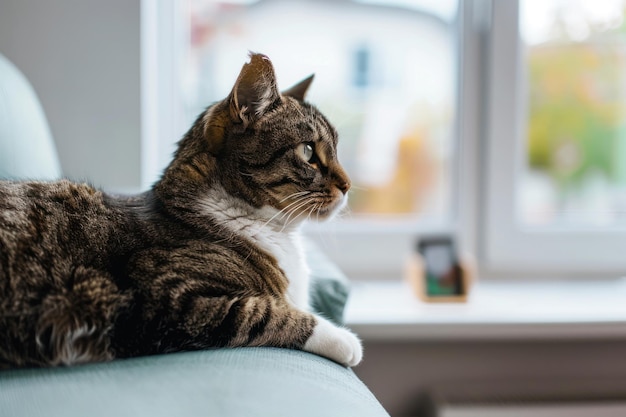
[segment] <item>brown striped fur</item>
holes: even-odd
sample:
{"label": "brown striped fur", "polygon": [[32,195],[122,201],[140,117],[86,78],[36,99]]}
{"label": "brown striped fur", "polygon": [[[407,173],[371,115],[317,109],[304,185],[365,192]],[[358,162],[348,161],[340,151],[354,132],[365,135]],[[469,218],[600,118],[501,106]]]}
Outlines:
{"label": "brown striped fur", "polygon": [[181,141],[175,157],[158,182],[148,192],[132,197],[110,196],[88,185],[69,182],[0,182],[0,368],[67,365],[141,355],[227,346],[272,346],[307,350],[351,366],[361,359],[361,345],[354,335],[309,312],[305,293],[307,276],[298,239],[298,225],[309,216],[327,218],[341,207],[351,183],[336,158],[337,135],[333,127],[313,106],[303,101],[311,77],[280,95],[271,63],[264,55],[251,54],[250,62],[245,64],[229,96],[203,112]]}

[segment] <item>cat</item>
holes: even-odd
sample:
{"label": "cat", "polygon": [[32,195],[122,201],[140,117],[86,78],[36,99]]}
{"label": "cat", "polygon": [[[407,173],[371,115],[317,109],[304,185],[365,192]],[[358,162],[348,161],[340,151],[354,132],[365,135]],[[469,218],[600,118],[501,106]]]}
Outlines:
{"label": "cat", "polygon": [[308,296],[308,272],[300,236],[300,225],[309,217],[328,219],[345,205],[351,181],[337,159],[337,131],[314,106],[304,101],[312,76],[280,94],[272,63],[265,55],[251,53],[228,96],[204,110],[181,140],[171,162],[150,190],[140,195],[124,197],[109,195],[91,186],[63,180],[56,182],[0,182],[0,368],[63,366],[138,356],[218,347],[269,346],[304,350],[330,359],[345,366],[356,366],[362,359],[362,344],[355,334],[310,311]]}

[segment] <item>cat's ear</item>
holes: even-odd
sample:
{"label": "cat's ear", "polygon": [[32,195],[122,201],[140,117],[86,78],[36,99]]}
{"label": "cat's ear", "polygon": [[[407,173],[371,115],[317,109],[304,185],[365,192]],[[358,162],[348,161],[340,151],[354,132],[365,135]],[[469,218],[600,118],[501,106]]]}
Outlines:
{"label": "cat's ear", "polygon": [[242,122],[245,127],[262,117],[264,113],[277,105],[281,100],[276,81],[275,73],[271,62],[267,56],[255,53],[250,53],[250,63],[245,63],[229,96],[230,110],[231,118],[236,122]]}
{"label": "cat's ear", "polygon": [[314,74],[313,74],[298,83],[290,88],[282,92],[283,96],[288,96],[296,99],[300,101],[304,101],[305,96],[314,78]]}

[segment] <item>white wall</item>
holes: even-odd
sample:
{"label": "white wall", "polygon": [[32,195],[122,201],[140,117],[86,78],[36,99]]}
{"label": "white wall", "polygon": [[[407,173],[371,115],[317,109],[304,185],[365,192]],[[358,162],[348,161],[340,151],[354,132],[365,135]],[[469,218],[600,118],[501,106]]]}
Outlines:
{"label": "white wall", "polygon": [[111,191],[135,191],[140,184],[140,0],[0,0],[0,52],[20,68],[33,85],[42,103],[56,143],[64,176],[77,180],[86,180]]}

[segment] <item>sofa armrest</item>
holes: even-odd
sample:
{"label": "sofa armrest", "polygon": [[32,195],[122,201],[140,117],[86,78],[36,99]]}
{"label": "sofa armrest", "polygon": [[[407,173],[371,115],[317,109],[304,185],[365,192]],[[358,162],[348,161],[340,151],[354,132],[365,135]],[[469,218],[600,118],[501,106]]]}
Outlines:
{"label": "sofa armrest", "polygon": [[321,357],[301,351],[273,348],[232,348],[170,354],[113,361],[109,363],[91,364],[66,368],[0,371],[0,415],[15,417],[111,417],[201,417],[210,416],[233,417],[266,417],[286,416],[315,417],[319,416],[332,417],[356,416],[363,417],[388,417],[387,413],[367,388],[352,371]]}

